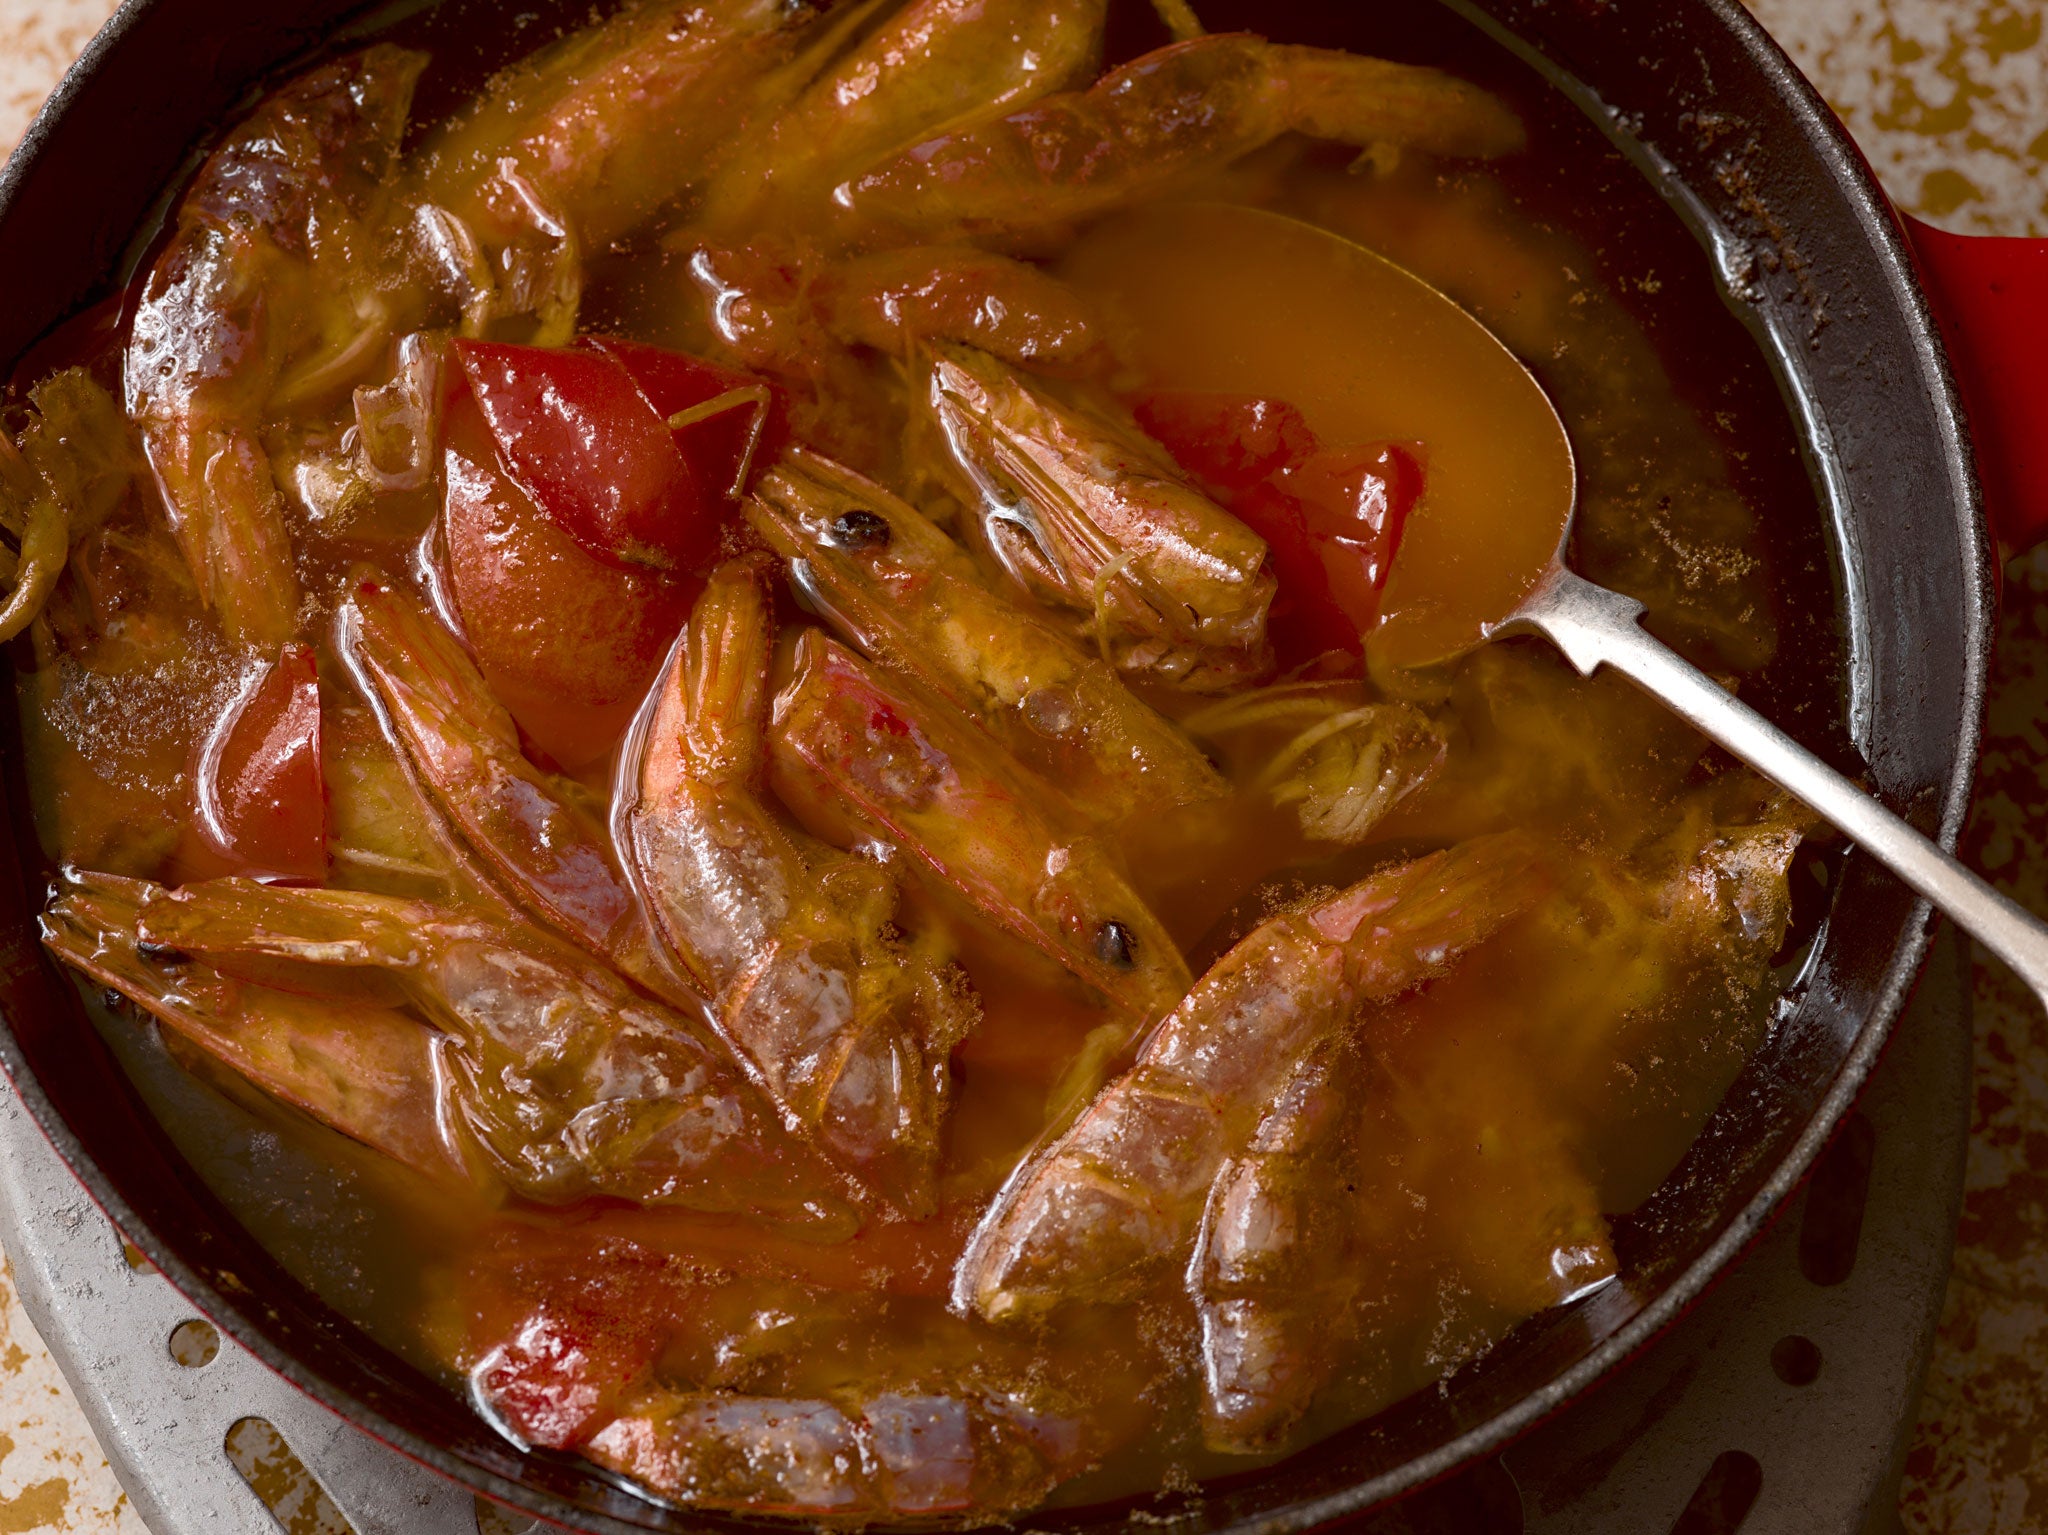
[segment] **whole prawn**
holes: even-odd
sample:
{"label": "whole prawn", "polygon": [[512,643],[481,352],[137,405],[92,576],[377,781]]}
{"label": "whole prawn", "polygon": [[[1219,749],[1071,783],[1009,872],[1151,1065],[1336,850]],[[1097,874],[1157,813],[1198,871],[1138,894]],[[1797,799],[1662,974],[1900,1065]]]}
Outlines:
{"label": "whole prawn", "polygon": [[[754,143],[744,145],[723,167],[707,193],[701,221],[715,227],[770,223],[819,213],[837,185],[935,133],[1012,110],[1085,80],[1100,65],[1105,0],[910,0],[809,78]],[[876,8],[871,3],[848,6],[848,26],[859,26]]]}
{"label": "whole prawn", "polygon": [[127,403],[200,594],[232,640],[271,647],[291,638],[299,627],[300,588],[280,496],[262,434],[277,395],[305,397],[326,386],[305,373],[309,356],[324,377],[344,378],[321,347],[347,354],[368,333],[381,349],[383,331],[363,317],[380,303],[356,278],[375,266],[372,247],[389,199],[385,185],[424,56],[380,44],[301,76],[266,100],[206,161],[177,209],[175,230],[144,284],[123,361]]}
{"label": "whole prawn", "polygon": [[1013,1509],[1034,1501],[1082,1467],[1116,1427],[1081,1416],[1079,1402],[1113,1390],[1128,1361],[1101,1357],[1079,1390],[1031,1362],[1029,1350],[981,1338],[952,1319],[925,1317],[909,1362],[858,1347],[820,1371],[803,1365],[823,1338],[885,1334],[899,1309],[870,1289],[825,1290],[783,1279],[741,1279],[637,1242],[555,1232],[507,1222],[469,1270],[460,1303],[469,1343],[455,1359],[483,1413],[522,1444],[580,1451],[678,1503],[849,1520]]}
{"label": "whole prawn", "polygon": [[742,560],[714,572],[627,747],[615,815],[617,838],[669,950],[710,996],[719,1028],[780,1108],[843,1164],[911,1212],[929,1210],[951,1049],[976,1016],[962,977],[941,959],[892,933],[895,883],[882,869],[828,850],[806,855],[761,799],[772,617],[761,560]]}
{"label": "whole prawn", "polygon": [[1316,1041],[1349,1026],[1360,1009],[1385,1002],[1439,974],[1527,906],[1544,885],[1535,849],[1518,834],[1495,834],[1370,877],[1305,912],[1280,915],[1261,925],[1219,960],[1147,1041],[1133,1067],[1103,1089],[1072,1126],[1023,1165],[984,1217],[954,1273],[954,1305],[993,1321],[1027,1317],[1066,1301],[1126,1299],[1189,1247],[1206,1197],[1225,1159],[1255,1128],[1256,1117]]}
{"label": "whole prawn", "polygon": [[1439,71],[1325,49],[1271,43],[1246,33],[1187,38],[1108,72],[1087,89],[1049,96],[1020,111],[934,136],[843,186],[837,199],[866,220],[923,239],[958,239],[1030,249],[1044,246],[1050,236],[1118,206],[1165,192],[1203,171],[1221,167],[1289,131],[1364,148],[1383,142],[1450,156],[1493,157],[1520,148],[1524,132],[1514,113],[1491,94]]}
{"label": "whole prawn", "polygon": [[144,945],[137,932],[142,907],[161,890],[145,881],[71,871],[58,897],[38,920],[43,943],[69,966],[150,1014],[188,1048],[224,1066],[279,1101],[437,1181],[471,1182],[476,1174],[445,1090],[448,1079],[439,1036],[413,1018],[363,999],[310,996],[236,978],[187,955],[177,958]]}
{"label": "whole prawn", "polygon": [[643,995],[603,965],[515,917],[478,909],[333,889],[289,889],[224,878],[170,891],[153,890],[142,900],[136,934],[170,965],[192,955],[227,973],[253,966],[253,977],[278,986],[292,964],[306,969],[305,990],[332,986],[319,972],[337,967],[389,975],[450,1042],[448,1054],[462,1117],[507,1181],[533,1198],[558,1202],[593,1193],[712,1212],[752,1213],[843,1235],[851,1221],[837,1178],[786,1130],[701,1024]]}
{"label": "whole prawn", "polygon": [[801,83],[801,49],[818,11],[781,0],[633,0],[602,24],[576,33],[500,78],[474,108],[437,130],[421,148],[408,179],[412,242],[425,268],[460,304],[465,330],[476,334],[512,318],[532,316],[534,341],[563,345],[573,336],[585,257],[625,237],[683,194],[763,114],[772,114]]}
{"label": "whole prawn", "polygon": [[795,811],[840,824],[852,820],[861,835],[899,849],[986,918],[1037,950],[1116,1004],[1118,1033],[1126,1041],[1172,1008],[1190,980],[1180,949],[1094,838],[1079,830],[1056,789],[1021,768],[967,718],[903,678],[884,675],[814,629],[798,641],[793,679],[776,700],[772,750],[776,790]]}
{"label": "whole prawn", "polygon": [[421,602],[372,574],[357,572],[337,616],[338,650],[354,669],[425,802],[437,809],[481,868],[481,878],[509,892],[525,910],[658,993],[684,1002],[656,955],[653,937],[613,853],[603,814],[580,784],[541,771],[524,754],[515,724],[457,640]]}
{"label": "whole prawn", "polygon": [[808,1516],[909,1517],[1022,1508],[1036,1502],[1077,1467],[1073,1426],[1013,1406],[996,1393],[875,1392],[852,1403],[656,1390],[634,1404],[586,1442],[585,1455],[664,1494],[697,1507]]}

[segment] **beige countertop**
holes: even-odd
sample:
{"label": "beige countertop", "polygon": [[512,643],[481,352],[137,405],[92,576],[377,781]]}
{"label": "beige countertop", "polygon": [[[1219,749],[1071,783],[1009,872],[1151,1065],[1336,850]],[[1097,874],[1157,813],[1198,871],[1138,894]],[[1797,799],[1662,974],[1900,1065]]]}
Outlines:
{"label": "beige countertop", "polygon": [[[1958,1535],[2016,1535],[2048,1528],[2048,1053],[2048,1025],[2009,976],[1981,962],[1974,977],[1978,1082],[1960,1245],[1901,1502],[1907,1529]],[[2048,235],[2048,0],[1749,0],[1751,7],[1837,107],[1901,205],[1957,232]],[[1980,798],[1965,851],[1970,861],[2032,909],[2048,914],[2048,548],[2009,569]],[[13,1295],[9,1272],[0,1267],[0,1535],[144,1533]],[[113,7],[108,0],[0,0],[0,147],[13,144],[58,76]]]}

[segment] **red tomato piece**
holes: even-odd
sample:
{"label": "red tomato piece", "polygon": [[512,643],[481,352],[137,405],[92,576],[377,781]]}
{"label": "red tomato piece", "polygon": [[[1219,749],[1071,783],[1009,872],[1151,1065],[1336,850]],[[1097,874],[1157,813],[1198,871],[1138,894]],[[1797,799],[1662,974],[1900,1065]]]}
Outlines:
{"label": "red tomato piece", "polygon": [[1381,595],[1409,515],[1423,491],[1423,472],[1417,448],[1390,443],[1323,451],[1284,474],[1284,482],[1302,506],[1308,532],[1317,542],[1331,597],[1361,634],[1377,623]]}
{"label": "red tomato piece", "polygon": [[500,466],[493,435],[472,393],[455,380],[444,409],[444,495],[439,543],[449,594],[486,682],[533,742],[563,767],[574,770],[602,758],[622,732],[684,620],[701,582],[601,561],[587,552]]}
{"label": "red tomato piece", "polygon": [[477,1396],[527,1444],[573,1449],[604,1427],[643,1384],[668,1343],[690,1330],[691,1322],[703,1313],[705,1294],[682,1263],[628,1240],[606,1240],[583,1230],[553,1231],[520,1224],[484,1232],[461,1296],[467,1313],[469,1368]]}
{"label": "red tomato piece", "polygon": [[628,1391],[645,1374],[652,1361],[652,1346],[609,1329],[587,1317],[554,1314],[542,1308],[524,1320],[514,1335],[485,1356],[473,1370],[474,1388],[511,1430],[529,1445],[568,1450],[585,1442],[616,1416]]}
{"label": "red tomato piece", "polygon": [[1277,590],[1268,615],[1268,632],[1280,670],[1288,671],[1331,651],[1362,655],[1361,632],[1334,597],[1322,542],[1310,531],[1302,503],[1270,480],[1230,498],[1230,509],[1267,543]]}
{"label": "red tomato piece", "polygon": [[236,701],[200,745],[195,772],[195,823],[201,842],[233,873],[276,881],[319,883],[327,873],[327,802],[321,763],[321,716],[315,655],[310,646],[294,645],[286,648]]}
{"label": "red tomato piece", "polygon": [[666,424],[679,414],[733,395],[729,407],[673,430],[675,444],[705,486],[719,494],[738,495],[777,454],[789,438],[785,406],[778,392],[762,378],[690,355],[620,338],[588,337],[577,344],[614,358],[632,379],[653,412]]}
{"label": "red tomato piece", "polygon": [[1182,468],[1223,493],[1244,491],[1307,460],[1319,450],[1318,439],[1298,409],[1287,402],[1259,396],[1200,391],[1158,391],[1136,396],[1132,402],[1135,417],[1146,432],[1165,446]]}
{"label": "red tomato piece", "polygon": [[461,340],[453,343],[461,371],[494,440],[501,463],[522,490],[589,554],[610,564],[666,571],[702,569],[716,554],[724,486],[704,484],[660,417],[616,358],[585,348],[555,349]]}

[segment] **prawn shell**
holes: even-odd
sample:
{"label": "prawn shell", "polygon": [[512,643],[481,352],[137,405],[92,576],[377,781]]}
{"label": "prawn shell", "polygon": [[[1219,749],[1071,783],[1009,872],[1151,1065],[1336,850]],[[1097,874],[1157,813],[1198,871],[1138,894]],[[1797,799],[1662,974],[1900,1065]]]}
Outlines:
{"label": "prawn shell", "polygon": [[[899,678],[886,676],[814,629],[799,641],[793,678],[776,700],[771,745],[774,775],[793,806],[820,801],[858,819],[920,864],[996,924],[1032,945],[1122,1008],[1131,1034],[1168,1011],[1190,982],[1183,957],[1164,928],[1093,840],[1076,832],[1058,791],[1019,768],[965,717]],[[1114,924],[1122,928],[1122,947],[1106,952],[1102,937]]]}
{"label": "prawn shell", "polygon": [[841,1166],[909,1214],[926,1215],[933,1206],[939,1130],[948,1092],[946,1057],[964,1024],[955,975],[887,935],[895,904],[894,884],[881,872],[846,859],[806,860],[759,795],[773,611],[763,587],[764,558],[731,561],[714,573],[629,742],[625,782],[615,814],[619,840],[658,929],[677,960],[713,997],[711,1017],[721,1036],[797,1133],[812,1137]]}
{"label": "prawn shell", "polygon": [[[986,727],[1019,761],[1048,781],[1067,785],[1077,811],[1105,822],[1225,796],[1229,786],[1189,738],[1125,687],[1112,668],[1068,639],[1044,614],[997,593],[965,550],[902,498],[831,460],[798,449],[762,479],[745,510],[751,525],[790,565],[791,582],[844,636],[879,661],[902,670]],[[847,513],[880,520],[882,534],[850,544],[837,531]]]}
{"label": "prawn shell", "polygon": [[1071,616],[1072,629],[1128,674],[1194,691],[1216,691],[1256,681],[1272,669],[1265,620],[1276,589],[1264,540],[1186,481],[1167,454],[1101,400],[1078,406],[977,349],[942,342],[929,348],[926,405],[950,451],[951,472],[975,514],[983,543],[1025,596]]}

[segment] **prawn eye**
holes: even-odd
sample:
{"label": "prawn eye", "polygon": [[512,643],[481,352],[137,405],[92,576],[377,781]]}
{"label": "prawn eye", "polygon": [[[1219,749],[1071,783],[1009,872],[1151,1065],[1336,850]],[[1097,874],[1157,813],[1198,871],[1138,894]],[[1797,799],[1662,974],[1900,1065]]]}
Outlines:
{"label": "prawn eye", "polygon": [[844,549],[861,550],[886,547],[891,541],[892,529],[885,519],[873,511],[855,508],[842,513],[830,525],[830,536],[835,544]]}
{"label": "prawn eye", "polygon": [[1111,918],[1102,924],[1095,937],[1095,950],[1097,957],[1105,963],[1120,969],[1131,969],[1135,963],[1136,938],[1125,925]]}
{"label": "prawn eye", "polygon": [[173,966],[187,963],[192,959],[190,954],[171,945],[145,940],[138,940],[135,946],[136,952],[141,958],[154,964]]}

